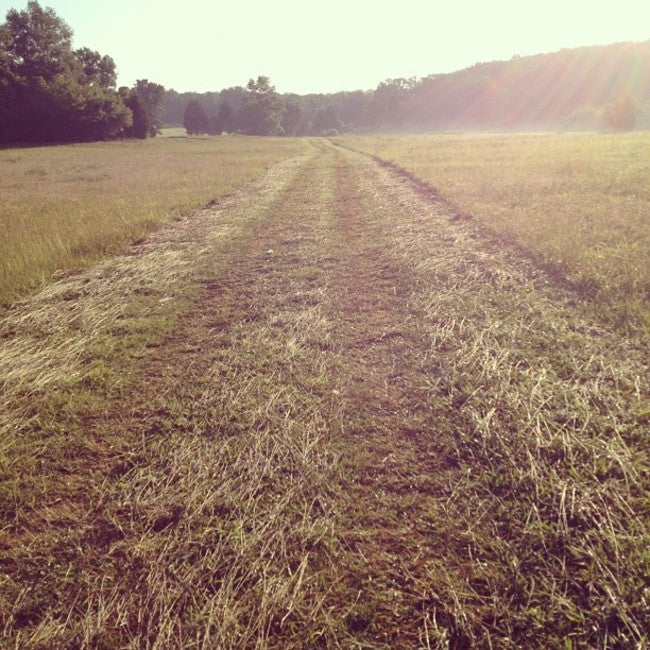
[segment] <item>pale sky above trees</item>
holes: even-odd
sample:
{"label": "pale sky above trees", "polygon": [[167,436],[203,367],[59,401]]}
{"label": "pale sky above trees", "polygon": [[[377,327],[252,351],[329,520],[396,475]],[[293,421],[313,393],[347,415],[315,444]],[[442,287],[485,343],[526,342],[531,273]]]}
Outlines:
{"label": "pale sky above trees", "polygon": [[[439,2],[435,0],[403,0],[396,2],[329,0],[325,3],[306,0],[249,0],[245,2],[216,2],[212,0],[185,0],[181,3],[167,4],[152,0],[112,0],[106,3],[83,0],[41,0],[42,5],[52,7],[73,29],[75,47],[88,46],[112,57],[117,64],[118,84],[131,86],[138,78],[147,78],[179,91],[204,91],[245,84],[250,77],[268,75],[279,91],[301,93],[374,88],[385,78],[419,76],[462,69],[476,63],[579,46],[650,39],[650,6],[646,0],[619,0],[615,3],[590,0],[507,0]],[[27,0],[0,0],[0,19],[11,8],[24,9]]]}

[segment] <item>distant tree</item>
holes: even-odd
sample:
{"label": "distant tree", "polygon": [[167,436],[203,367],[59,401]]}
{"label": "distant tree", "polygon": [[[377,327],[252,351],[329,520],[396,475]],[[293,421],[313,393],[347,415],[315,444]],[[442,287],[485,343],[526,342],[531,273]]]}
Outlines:
{"label": "distant tree", "polygon": [[279,135],[283,134],[282,123],[284,108],[282,100],[267,76],[258,76],[257,80],[250,79],[247,85],[247,93],[243,101],[240,113],[240,126],[243,132],[252,135]]}
{"label": "distant tree", "polygon": [[152,127],[149,114],[145,106],[140,97],[137,93],[132,92],[127,102],[127,105],[130,109],[132,113],[133,125],[132,123],[131,137],[142,139],[148,138]]}
{"label": "distant tree", "polygon": [[339,115],[345,126],[359,126],[363,125],[367,122],[369,105],[372,99],[372,92],[364,91],[347,92],[337,93],[333,98],[339,108]]}
{"label": "distant tree", "polygon": [[189,135],[197,135],[207,133],[208,129],[208,118],[201,104],[196,100],[191,100],[187,105],[184,115],[183,123],[184,127]]}
{"label": "distant tree", "polygon": [[123,131],[123,137],[131,138],[146,139],[150,133],[151,125],[149,115],[139,95],[132,89],[125,87],[121,87],[118,91],[125,105],[130,109],[132,117],[132,124]]}
{"label": "distant tree", "polygon": [[150,82],[146,79],[136,80],[134,89],[142,101],[147,111],[151,125],[149,135],[153,137],[157,135],[162,127],[164,114],[163,102],[165,94],[165,90],[163,86],[154,82]]}
{"label": "distant tree", "polygon": [[447,129],[540,128],[632,128],[632,110],[621,110],[618,98],[631,90],[639,103],[635,117],[637,127],[646,128],[650,123],[650,109],[641,108],[650,95],[650,41],[575,49],[535,56],[523,56],[512,60],[481,63],[453,73],[430,75],[417,80],[407,78],[387,79],[373,90],[303,95],[276,93],[266,76],[251,80],[247,88],[236,87],[205,94],[167,92],[165,99],[169,124],[182,124],[183,112],[189,99],[199,99],[212,117],[210,129],[220,133],[216,117],[218,104],[227,101],[237,116],[235,129],[246,133],[273,134],[321,133],[331,127],[341,131],[341,125],[329,126],[328,106],[335,106],[343,130],[364,130],[411,127],[421,130]]}
{"label": "distant tree", "polygon": [[228,102],[223,102],[219,105],[217,113],[210,121],[210,133],[216,135],[224,133],[224,132],[229,133],[234,130],[235,120],[235,114],[232,108]]}
{"label": "distant tree", "polygon": [[372,105],[372,110],[374,119],[377,124],[382,124],[399,125],[404,122],[409,102],[409,97],[411,93],[416,85],[416,81],[413,77],[408,79],[402,78],[396,78],[387,80],[379,84],[374,94]]}
{"label": "distant tree", "polygon": [[591,105],[584,105],[576,109],[561,120],[560,126],[568,130],[583,131],[597,131],[602,129],[604,117],[602,109]]}
{"label": "distant tree", "polygon": [[247,90],[241,86],[237,86],[224,89],[219,92],[219,102],[227,102],[230,106],[235,114],[239,111],[247,94]]}
{"label": "distant tree", "polygon": [[326,131],[330,131],[334,130],[338,133],[343,127],[338,111],[337,107],[333,105],[329,105],[318,110],[313,119],[312,126],[312,133],[315,135],[324,135]]}
{"label": "distant tree", "polygon": [[607,108],[605,116],[606,118],[606,127],[615,131],[629,131],[634,130],[636,123],[636,104],[633,98],[629,95],[621,98],[609,106]]}
{"label": "distant tree", "polygon": [[291,101],[286,101],[284,113],[282,120],[282,128],[285,135],[290,136],[295,136],[301,134],[303,130],[303,112],[300,106],[296,103]]}

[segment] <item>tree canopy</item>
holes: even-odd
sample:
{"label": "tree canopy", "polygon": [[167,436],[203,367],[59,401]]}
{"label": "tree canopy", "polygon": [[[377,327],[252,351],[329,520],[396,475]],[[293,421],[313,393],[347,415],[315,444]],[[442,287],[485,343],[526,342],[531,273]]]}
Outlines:
{"label": "tree canopy", "polygon": [[201,104],[196,100],[191,100],[188,104],[185,111],[183,123],[184,127],[189,135],[198,135],[207,133],[208,129],[208,118]]}
{"label": "tree canopy", "polygon": [[240,128],[243,133],[254,135],[279,135],[283,134],[282,122],[284,110],[284,105],[274,86],[270,82],[269,78],[265,76],[260,76],[256,79],[250,79],[246,87],[247,91],[243,100],[240,117]]}
{"label": "tree canopy", "polygon": [[558,52],[476,64],[470,68],[447,74],[433,74],[423,78],[398,78],[384,80],[373,90],[301,95],[277,93],[267,77],[259,77],[242,86],[202,94],[167,92],[165,102],[169,124],[180,124],[185,106],[190,99],[199,101],[208,115],[214,119],[220,103],[227,101],[234,110],[235,131],[253,134],[318,135],[335,131],[367,131],[465,129],[598,129],[623,130],[650,127],[650,41],[562,50]]}
{"label": "tree canopy", "polygon": [[213,117],[209,119],[209,127],[208,132],[216,136],[225,132],[228,133],[233,131],[235,127],[235,113],[230,104],[226,101],[219,104],[217,113]]}
{"label": "tree canopy", "polygon": [[141,79],[136,81],[134,88],[135,92],[140,98],[148,113],[150,120],[150,128],[149,135],[154,136],[159,132],[163,125],[164,112],[163,99],[164,101],[165,90],[162,85],[152,82],[147,79]]}
{"label": "tree canopy", "polygon": [[[116,91],[116,67],[112,58],[86,47],[72,50],[72,29],[51,9],[42,7],[37,0],[30,0],[25,10],[10,10],[6,16],[6,22],[0,25],[0,142],[56,142],[98,140],[120,137],[140,137],[142,121],[146,120],[150,135],[156,118],[161,121],[160,114],[164,89],[156,84],[157,102],[138,104],[129,94]],[[150,119],[139,114],[143,106],[149,113]]]}

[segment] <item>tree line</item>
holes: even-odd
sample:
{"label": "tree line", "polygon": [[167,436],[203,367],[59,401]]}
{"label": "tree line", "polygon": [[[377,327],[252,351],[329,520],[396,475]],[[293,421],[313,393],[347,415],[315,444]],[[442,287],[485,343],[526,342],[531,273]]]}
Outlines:
{"label": "tree line", "polygon": [[116,88],[116,67],[112,58],[87,48],[72,49],[72,29],[49,8],[42,8],[37,0],[30,0],[25,11],[10,10],[0,28],[0,143],[41,143],[153,137],[164,124],[184,124],[189,134],[241,133],[255,135],[333,135],[342,131],[354,132],[517,129],[595,129],[626,130],[650,127],[650,41],[564,50],[554,53],[479,64],[454,73],[429,75],[423,78],[395,78],[380,83],[374,90],[302,95],[277,92],[268,77],[260,76],[245,85],[208,93],[179,93],[142,78],[131,88]]}
{"label": "tree line", "polygon": [[226,100],[218,103],[210,115],[199,99],[189,99],[183,114],[183,125],[189,134],[216,134],[236,132],[251,135],[286,135],[295,136],[313,134],[336,134],[344,126],[338,111],[334,106],[325,107],[310,121],[308,129],[305,127],[303,109],[299,102],[290,97],[280,96],[267,76],[258,76],[256,80],[251,78],[244,89],[230,89],[230,102]]}
{"label": "tree line", "polygon": [[142,79],[131,88],[116,88],[116,67],[112,58],[85,47],[75,50],[72,46],[72,30],[51,8],[42,8],[37,0],[30,0],[25,11],[9,10],[5,22],[0,27],[0,143],[42,143],[103,140],[115,138],[144,138],[156,135],[163,123],[164,86]]}
{"label": "tree line", "polygon": [[[277,93],[265,76],[252,81],[245,87],[235,87],[208,93],[179,93],[171,89],[164,94],[167,124],[184,124],[185,110],[189,110],[190,128],[195,132],[213,133],[230,132],[296,135],[321,135],[341,130],[350,132],[514,129],[625,130],[650,127],[650,41],[642,43],[629,43],[569,49],[553,53],[478,64],[461,71],[424,77],[387,79],[373,90],[303,95]],[[265,106],[268,110],[267,119],[259,119]]]}

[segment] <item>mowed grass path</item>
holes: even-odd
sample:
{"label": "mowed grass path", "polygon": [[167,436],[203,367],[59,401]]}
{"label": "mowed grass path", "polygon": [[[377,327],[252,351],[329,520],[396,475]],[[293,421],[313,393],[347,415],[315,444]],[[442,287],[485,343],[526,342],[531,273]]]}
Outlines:
{"label": "mowed grass path", "polygon": [[[362,154],[314,143],[308,155],[284,163],[216,208],[168,227],[128,254],[61,282],[15,308],[0,325],[0,362],[32,355],[28,368],[4,381],[3,446],[0,613],[7,648],[467,648],[521,648],[642,647],[647,644],[648,506],[648,352],[639,339],[621,337],[575,311],[573,291],[559,287],[526,256],[418,193],[411,183]],[[57,313],[56,332],[33,325]],[[86,305],[102,318],[85,321]],[[112,310],[117,294],[123,307]]]}
{"label": "mowed grass path", "polygon": [[443,196],[463,211],[476,217],[496,231],[513,237],[545,262],[569,278],[583,297],[587,298],[609,321],[633,328],[643,325],[650,326],[650,133],[628,134],[581,134],[394,136],[341,138],[337,142],[376,156],[399,166],[440,191]]}
{"label": "mowed grass path", "polygon": [[271,165],[304,149],[305,142],[294,139],[270,139],[225,136],[214,138],[158,138],[144,142],[112,142],[36,148],[0,149],[0,310],[18,297],[43,285],[56,272],[86,266],[100,256],[117,252],[127,243],[143,236],[170,218],[181,215],[227,193],[256,176]]}

